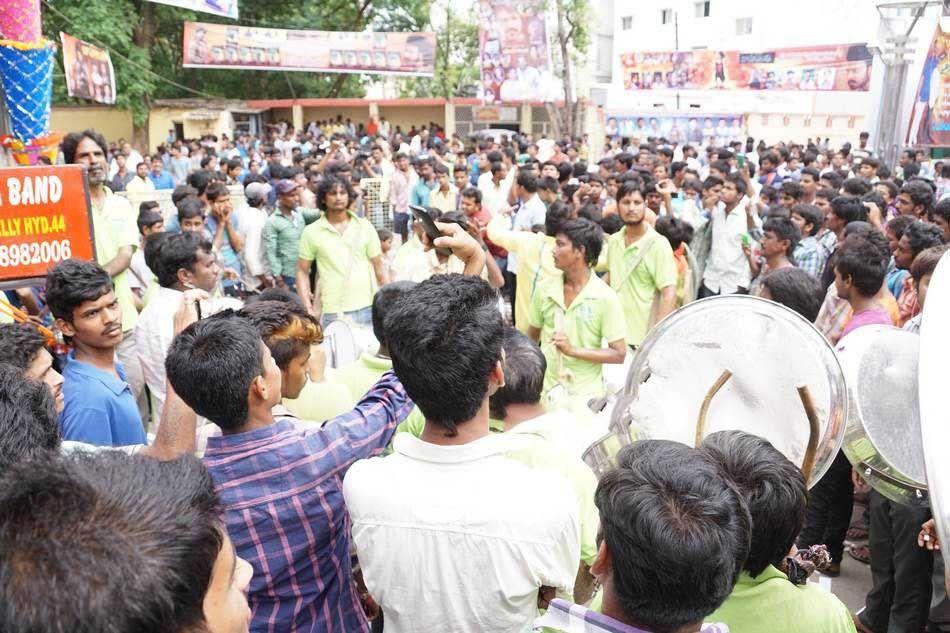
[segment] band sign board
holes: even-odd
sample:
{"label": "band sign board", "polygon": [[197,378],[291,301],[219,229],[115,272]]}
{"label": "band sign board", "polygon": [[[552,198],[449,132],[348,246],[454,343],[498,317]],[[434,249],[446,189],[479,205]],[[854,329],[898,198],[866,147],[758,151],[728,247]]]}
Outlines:
{"label": "band sign board", "polygon": [[14,286],[20,281],[45,277],[49,268],[63,260],[73,258],[91,260],[95,259],[90,200],[83,166],[52,166],[8,168],[0,169],[0,285],[7,287]]}

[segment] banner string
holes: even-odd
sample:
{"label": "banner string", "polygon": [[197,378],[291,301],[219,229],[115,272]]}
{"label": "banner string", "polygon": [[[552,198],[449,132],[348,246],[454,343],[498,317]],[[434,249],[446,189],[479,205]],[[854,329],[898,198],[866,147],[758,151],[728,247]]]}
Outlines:
{"label": "banner string", "polygon": [[[157,73],[149,68],[142,66],[119,52],[111,49],[100,41],[90,37],[91,42],[99,46],[120,58],[130,65],[138,69],[148,73],[160,80],[168,84],[196,95],[211,99],[225,99],[222,97],[204,92],[179,83]],[[44,0],[44,5],[54,13],[62,18],[68,25],[73,26],[68,17],[53,6],[51,0]]]}

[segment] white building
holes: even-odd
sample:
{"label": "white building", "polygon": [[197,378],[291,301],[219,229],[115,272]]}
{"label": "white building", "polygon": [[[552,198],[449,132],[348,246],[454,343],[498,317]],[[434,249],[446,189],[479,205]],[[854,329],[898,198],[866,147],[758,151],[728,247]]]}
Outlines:
{"label": "white building", "polygon": [[[911,8],[885,8],[879,12],[876,0],[798,0],[786,3],[743,0],[592,0],[593,15],[587,89],[593,102],[603,105],[609,114],[644,114],[676,111],[702,114],[747,114],[747,130],[750,135],[771,142],[820,136],[838,142],[855,139],[862,129],[874,133],[885,65],[875,55],[869,92],[754,90],[626,90],[620,56],[628,52],[712,50],[736,50],[753,53],[776,49],[837,44],[866,43],[872,47],[888,48],[885,39],[890,32],[903,32],[911,22]],[[939,18],[940,8],[935,1],[916,25],[911,37],[916,39],[906,83],[904,121],[908,118],[924,57]]]}

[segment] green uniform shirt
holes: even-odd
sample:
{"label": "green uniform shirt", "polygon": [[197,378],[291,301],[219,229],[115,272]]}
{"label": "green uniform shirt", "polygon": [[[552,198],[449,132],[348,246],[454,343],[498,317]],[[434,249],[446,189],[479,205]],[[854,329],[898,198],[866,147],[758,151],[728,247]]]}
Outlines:
{"label": "green uniform shirt", "polygon": [[729,626],[730,633],[758,633],[764,631],[779,633],[853,633],[857,630],[847,607],[834,595],[816,586],[792,584],[782,572],[770,565],[754,579],[745,570],[741,573],[733,591],[720,608],[704,619],[710,622],[721,622]]}
{"label": "green uniform shirt", "polygon": [[298,207],[289,218],[278,209],[267,218],[262,231],[266,260],[269,268],[274,275],[289,276],[295,276],[297,260],[299,253],[299,244],[301,235],[306,225],[315,221],[320,217],[320,213],[315,210]]}
{"label": "green uniform shirt", "polygon": [[297,399],[283,399],[282,404],[301,420],[320,423],[351,411],[353,407],[351,403],[352,398],[348,390],[340,383],[332,381],[314,382],[308,381],[302,390]]}
{"label": "green uniform shirt", "polygon": [[316,261],[320,279],[322,310],[324,314],[335,314],[358,310],[370,306],[376,287],[375,273],[370,260],[381,254],[381,247],[376,230],[369,221],[348,212],[350,221],[341,235],[324,216],[305,228],[302,233],[299,244],[299,258],[308,261]]}
{"label": "green uniform shirt", "polygon": [[[122,247],[129,246],[134,250],[138,248],[139,242],[137,223],[137,216],[128,200],[113,193],[106,187],[106,196],[101,207],[92,204],[92,219],[97,261],[100,265],[104,265],[115,258]],[[127,270],[112,278],[115,295],[122,312],[122,331],[127,332],[133,330],[138,317],[131,288],[128,283]]]}
{"label": "green uniform shirt", "polygon": [[[652,227],[648,227],[647,232],[639,239],[628,246],[625,243],[625,229],[608,237],[606,247],[610,284],[619,296],[626,320],[626,342],[631,345],[639,345],[645,337],[650,325],[650,318],[655,294],[664,287],[677,285],[678,274],[675,260],[668,240],[656,232]],[[640,257],[641,250],[645,254]]]}
{"label": "green uniform shirt", "polygon": [[374,355],[363,353],[357,360],[339,369],[329,370],[329,376],[333,381],[341,383],[346,387],[351,398],[353,407],[372,388],[384,373],[392,368],[392,360]]}
{"label": "green uniform shirt", "polygon": [[[626,326],[620,301],[615,292],[592,271],[588,281],[575,298],[569,307],[564,306],[564,283],[562,275],[540,286],[535,294],[530,307],[528,318],[531,326],[540,329],[540,344],[547,361],[544,385],[545,392],[560,382],[572,396],[577,395],[596,397],[604,393],[603,377],[601,364],[565,356],[559,353],[551,342],[551,337],[557,331],[560,321],[573,347],[578,348],[596,349],[604,347],[603,340],[608,343],[625,339]],[[558,356],[562,357],[562,369],[558,365]]]}

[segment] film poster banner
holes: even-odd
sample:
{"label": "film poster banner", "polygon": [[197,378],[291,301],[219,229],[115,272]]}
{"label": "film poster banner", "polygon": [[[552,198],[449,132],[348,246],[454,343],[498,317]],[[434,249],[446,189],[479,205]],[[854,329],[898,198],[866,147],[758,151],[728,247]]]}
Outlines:
{"label": "film poster banner", "polygon": [[67,92],[70,97],[76,97],[106,104],[114,104],[116,99],[115,76],[113,65],[108,51],[64,33],[60,32]]}
{"label": "film poster banner", "polygon": [[198,12],[203,12],[217,15],[233,19],[239,18],[238,7],[238,0],[149,0],[156,3],[188,9]]}
{"label": "film poster banner", "polygon": [[88,192],[83,167],[70,165],[54,167],[25,167],[0,169],[0,286],[13,281],[44,277],[51,266],[70,257],[90,260],[95,258]]}
{"label": "film poster banner", "polygon": [[410,75],[428,76],[434,74],[435,36],[434,32],[338,32],[260,28],[208,23],[185,22],[183,36],[183,66],[191,68],[241,68],[239,69]]}
{"label": "film poster banner", "polygon": [[872,56],[866,44],[843,44],[782,49],[753,53],[734,51],[705,50],[682,52],[634,52],[620,55],[625,88],[629,90],[673,89],[733,89],[811,91],[869,91]]}
{"label": "film poster banner", "polygon": [[950,32],[944,32],[938,26],[924,62],[922,74],[914,102],[906,139],[906,144],[922,146],[950,146],[950,58],[946,55],[950,48]]}
{"label": "film poster banner", "polygon": [[479,0],[478,8],[480,57],[481,61],[481,98],[487,103],[534,101],[546,101],[558,98],[559,85],[552,73],[543,12],[544,0]]}
{"label": "film poster banner", "polygon": [[666,138],[670,143],[702,146],[711,144],[722,147],[734,141],[745,141],[746,120],[743,114],[715,114],[705,113],[701,116],[672,113],[659,113],[637,114],[608,112],[605,125],[606,135],[612,138],[622,137],[644,139],[649,137]]}

